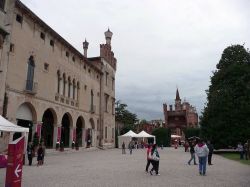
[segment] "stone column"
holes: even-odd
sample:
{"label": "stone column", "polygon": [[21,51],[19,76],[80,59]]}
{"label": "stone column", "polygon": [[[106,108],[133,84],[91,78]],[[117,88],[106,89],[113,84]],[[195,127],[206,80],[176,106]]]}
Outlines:
{"label": "stone column", "polygon": [[73,84],[70,84],[70,98],[73,99]]}
{"label": "stone column", "polygon": [[64,86],[63,79],[61,77],[60,80],[59,85],[60,83],[59,87],[60,85],[59,91],[60,95],[63,95],[63,84]]}
{"label": "stone column", "polygon": [[69,146],[71,149],[71,146],[73,138],[73,127],[70,127],[70,134],[69,139],[70,137],[69,142]]}
{"label": "stone column", "polygon": [[65,81],[65,92],[64,96],[67,97],[68,97],[68,83],[69,82]]}
{"label": "stone column", "polygon": [[56,125],[54,125],[53,138],[53,148],[56,148],[57,138],[57,136],[58,130]]}
{"label": "stone column", "polygon": [[85,130],[86,129],[82,128],[82,147],[84,147],[85,149],[86,145],[85,138],[86,134]]}

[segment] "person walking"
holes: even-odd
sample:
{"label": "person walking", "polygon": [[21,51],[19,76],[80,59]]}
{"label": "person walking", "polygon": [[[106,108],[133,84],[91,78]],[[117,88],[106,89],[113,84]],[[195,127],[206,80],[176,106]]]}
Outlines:
{"label": "person walking", "polygon": [[43,157],[43,149],[41,144],[40,143],[37,151],[37,162],[38,160],[37,166],[38,166],[42,165]]}
{"label": "person walking", "polygon": [[248,160],[248,158],[249,152],[247,151],[249,151],[248,148],[248,143],[247,141],[244,145],[244,151],[245,159]]}
{"label": "person walking", "polygon": [[240,159],[243,159],[244,151],[243,146],[240,141],[237,146],[237,150],[239,151],[240,155]]}
{"label": "person walking", "polygon": [[28,146],[27,147],[27,154],[29,162],[29,166],[33,165],[32,164],[33,156],[34,149],[33,148],[32,142],[29,142]]}
{"label": "person walking", "polygon": [[194,160],[194,165],[197,165],[195,157],[195,152],[194,147],[195,145],[193,141],[190,145],[190,153],[191,157],[189,161],[188,160],[188,165],[190,165],[191,161]]}
{"label": "person walking", "polygon": [[207,157],[209,153],[209,150],[207,146],[204,142],[203,140],[198,140],[198,142],[195,147],[194,149],[199,159],[199,174],[205,176],[206,174],[206,167]]}
{"label": "person walking", "polygon": [[149,155],[150,160],[151,158],[151,162],[153,166],[151,170],[150,169],[150,174],[153,175],[153,171],[155,171],[155,174],[159,176],[160,175],[159,172],[159,162],[160,158],[159,153],[157,149],[157,145],[155,144],[152,146],[151,153]]}
{"label": "person walking", "polygon": [[149,143],[147,150],[147,159],[146,170],[144,171],[148,172],[148,169],[150,165],[151,161],[150,157],[149,159],[149,154],[151,154],[151,149],[152,149],[150,144]]}
{"label": "person walking", "polygon": [[132,148],[133,150],[132,140],[129,144],[129,147],[130,155],[132,155]]}
{"label": "person walking", "polygon": [[42,145],[43,152],[42,157],[42,166],[44,163],[44,159],[46,147],[45,146],[43,142]]}
{"label": "person walking", "polygon": [[208,159],[208,165],[213,165],[211,161],[212,160],[212,156],[214,148],[213,144],[212,144],[209,140],[207,145],[209,150]]}
{"label": "person walking", "polygon": [[122,154],[126,154],[125,149],[125,143],[123,141],[122,148]]}

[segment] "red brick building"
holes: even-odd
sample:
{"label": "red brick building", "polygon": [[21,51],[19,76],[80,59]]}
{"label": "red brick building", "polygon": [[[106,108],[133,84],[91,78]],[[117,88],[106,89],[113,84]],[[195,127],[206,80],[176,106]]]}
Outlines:
{"label": "red brick building", "polygon": [[188,127],[197,127],[198,125],[198,115],[195,108],[187,102],[185,101],[182,103],[180,98],[178,89],[177,88],[176,95],[175,103],[175,107],[174,110],[172,105],[169,105],[169,110],[166,103],[163,104],[163,109],[165,120],[165,127],[171,129],[171,134],[173,134],[181,136],[184,138],[184,135],[183,130]]}

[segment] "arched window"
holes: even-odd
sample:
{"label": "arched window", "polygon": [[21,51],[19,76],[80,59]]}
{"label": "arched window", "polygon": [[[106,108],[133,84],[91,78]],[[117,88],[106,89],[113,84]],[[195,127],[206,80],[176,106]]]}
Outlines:
{"label": "arched window", "polygon": [[91,110],[93,106],[93,100],[94,94],[92,89],[91,92]]}
{"label": "arched window", "polygon": [[68,77],[68,98],[70,98],[70,97],[71,93],[70,95],[71,89],[71,79],[72,78]]}
{"label": "arched window", "polygon": [[60,94],[60,82],[61,78],[60,75],[60,71],[58,69],[57,74],[57,93]]}
{"label": "arched window", "polygon": [[26,90],[32,91],[33,89],[33,85],[34,73],[35,65],[33,56],[30,56],[29,60],[28,61],[28,68],[27,77],[26,86]]}
{"label": "arched window", "polygon": [[66,76],[64,72],[63,77],[63,94],[65,97],[66,93],[66,84],[67,80],[66,82]]}

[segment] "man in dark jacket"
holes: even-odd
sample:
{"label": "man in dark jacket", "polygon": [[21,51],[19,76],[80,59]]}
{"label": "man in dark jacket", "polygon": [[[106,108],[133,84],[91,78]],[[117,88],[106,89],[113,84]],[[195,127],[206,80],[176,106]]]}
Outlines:
{"label": "man in dark jacket", "polygon": [[213,152],[214,148],[213,143],[212,145],[210,141],[208,141],[207,145],[209,150],[208,159],[208,165],[213,165],[211,162]]}

